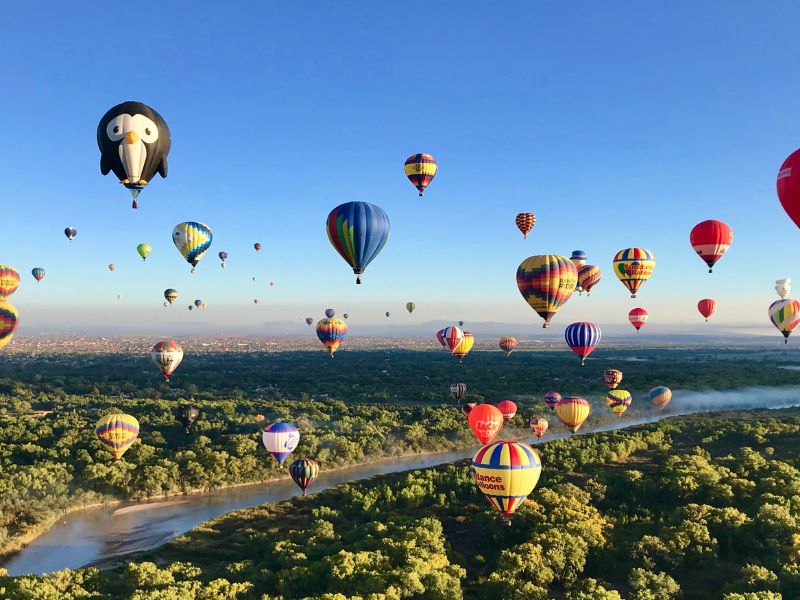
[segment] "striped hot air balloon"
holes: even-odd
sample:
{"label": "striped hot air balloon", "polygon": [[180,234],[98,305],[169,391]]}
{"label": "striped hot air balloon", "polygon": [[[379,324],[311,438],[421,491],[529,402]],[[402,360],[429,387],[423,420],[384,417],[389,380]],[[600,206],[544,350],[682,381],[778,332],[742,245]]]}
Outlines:
{"label": "striped hot air balloon", "polygon": [[518,343],[514,337],[500,337],[498,344],[500,348],[505,354],[506,358],[510,355],[516,347]]}
{"label": "striped hot air balloon", "polygon": [[476,482],[480,490],[501,514],[504,521],[508,524],[512,515],[534,489],[539,479],[542,466],[538,452],[527,444],[509,441],[499,441],[486,445],[479,449],[472,458],[472,470]]}
{"label": "striped hot air balloon", "polygon": [[331,358],[345,339],[347,334],[347,325],[345,321],[337,318],[324,318],[317,323],[316,330],[316,334],[329,353]]}
{"label": "striped hot air balloon", "polygon": [[631,298],[636,298],[636,293],[652,274],[655,267],[655,259],[653,253],[646,249],[633,247],[621,250],[616,254],[613,260],[613,269],[615,274],[622,283],[631,293]]}
{"label": "striped hot air balloon", "polygon": [[572,261],[562,256],[556,255],[536,255],[526,259],[519,265],[516,278],[519,291],[531,308],[545,320],[543,327],[548,327],[550,321],[560,308],[570,297],[577,287],[577,270]]}
{"label": "striped hot air balloon", "polygon": [[319,474],[319,466],[317,462],[308,458],[301,458],[292,462],[289,467],[289,473],[293,480],[302,491],[302,495],[306,496],[307,490]]}
{"label": "striped hot air balloon", "polygon": [[455,383],[450,386],[450,391],[455,401],[461,400],[464,396],[467,390],[466,384],[462,383]]}
{"label": "striped hot air balloon", "polygon": [[192,267],[193,273],[199,261],[207,251],[212,243],[213,237],[212,231],[207,225],[197,222],[182,222],[175,226],[172,233],[173,243],[184,258]]}
{"label": "striped hot air balloon", "polygon": [[503,416],[504,421],[507,422],[511,420],[515,416],[517,412],[517,405],[513,401],[509,400],[503,400],[497,404],[497,407],[500,411]]}
{"label": "striped hot air balloon", "polygon": [[631,324],[633,325],[637,332],[644,326],[647,321],[649,317],[649,313],[645,309],[637,307],[631,310],[628,315],[628,318]]}
{"label": "striped hot air balloon", "polygon": [[620,370],[614,369],[607,369],[603,375],[604,381],[609,388],[610,389],[615,389],[621,382],[623,378],[623,374]]}
{"label": "striped hot air balloon", "polygon": [[789,299],[774,301],[770,306],[768,312],[770,319],[774,325],[783,335],[785,339],[785,343],[788,343],[788,338],[800,321],[800,301]]}
{"label": "striped hot air balloon", "polygon": [[551,410],[555,410],[558,403],[562,398],[560,393],[556,392],[549,392],[544,395],[544,400],[546,404]]}
{"label": "striped hot air balloon", "polygon": [[709,317],[716,311],[717,304],[715,300],[710,298],[706,298],[699,301],[697,305],[698,310],[705,319],[707,323]]}
{"label": "striped hot air balloon", "polygon": [[280,421],[271,424],[266,427],[262,434],[262,442],[265,447],[280,464],[292,453],[299,443],[300,435],[296,427],[289,423]]}
{"label": "striped hot air balloon", "polygon": [[423,153],[417,153],[410,156],[406,159],[404,167],[405,173],[407,177],[418,191],[421,198],[425,189],[431,182],[436,174],[438,167],[436,161],[432,155]]}
{"label": "striped hot air balloon", "polygon": [[130,415],[122,413],[115,413],[100,418],[96,424],[95,433],[97,437],[113,456],[118,461],[137,438],[139,433],[139,424],[136,418]]}
{"label": "striped hot air balloon", "polygon": [[12,339],[15,331],[19,323],[19,314],[16,308],[12,305],[4,300],[0,300],[0,349],[6,346]]}
{"label": "striped hot air balloon", "polygon": [[586,420],[590,414],[591,408],[590,404],[583,398],[572,396],[567,396],[562,398],[556,406],[555,411],[561,422],[574,434]]}
{"label": "striped hot air balloon", "polygon": [[451,326],[438,331],[437,334],[437,338],[441,345],[451,351],[459,345],[464,338],[464,332],[459,327]]}
{"label": "striped hot air balloon", "polygon": [[31,273],[34,278],[35,278],[37,282],[39,282],[45,277],[46,273],[45,269],[40,267],[36,267],[32,269]]}
{"label": "striped hot air balloon", "polygon": [[583,265],[578,268],[578,289],[581,291],[586,291],[588,296],[596,284],[600,281],[602,274],[600,268],[594,265]]}
{"label": "striped hot air balloon", "polygon": [[578,322],[569,325],[565,331],[565,340],[574,353],[579,356],[581,360],[580,365],[584,366],[586,357],[592,353],[599,343],[601,338],[601,330],[596,324],[588,322]]}
{"label": "striped hot air balloon", "polygon": [[11,296],[18,288],[20,283],[20,276],[16,269],[7,265],[0,265],[0,300],[4,300]]}
{"label": "striped hot air balloon", "polygon": [[545,434],[548,429],[549,425],[548,421],[541,417],[532,417],[530,421],[530,427],[536,436],[538,440]]}
{"label": "striped hot air balloon", "polygon": [[534,213],[530,212],[523,212],[516,215],[515,220],[516,225],[518,229],[522,232],[524,238],[527,238],[527,234],[532,230],[535,225],[536,220]]}
{"label": "striped hot air balloon", "polygon": [[364,202],[348,202],[337,207],[331,211],[326,222],[326,229],[329,241],[346,262],[353,268],[353,272],[357,275],[356,283],[361,284],[361,275],[374,258],[378,255],[388,241],[390,230],[390,223],[387,215],[381,208],[376,205]]}
{"label": "striped hot air balloon", "polygon": [[708,266],[710,274],[715,264],[730,247],[733,240],[733,234],[731,228],[724,222],[717,220],[706,220],[696,225],[690,232],[690,242],[695,251]]}
{"label": "striped hot air balloon", "polygon": [[632,396],[627,390],[613,389],[607,393],[607,400],[609,408],[618,416],[620,416],[625,412],[632,402]]}
{"label": "striped hot air balloon", "polygon": [[664,386],[657,386],[659,387],[652,388],[649,393],[649,397],[653,405],[662,411],[670,401],[672,396],[672,393],[670,389]]}

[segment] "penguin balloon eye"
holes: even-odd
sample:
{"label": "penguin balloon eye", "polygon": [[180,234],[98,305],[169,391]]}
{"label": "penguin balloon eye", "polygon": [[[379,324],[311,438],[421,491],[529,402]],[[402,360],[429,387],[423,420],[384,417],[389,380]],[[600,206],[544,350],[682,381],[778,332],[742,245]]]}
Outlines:
{"label": "penguin balloon eye", "polygon": [[126,129],[126,120],[130,120],[130,116],[126,114],[122,114],[115,117],[109,122],[106,128],[106,134],[109,140],[115,142],[119,142],[124,136]]}
{"label": "penguin balloon eye", "polygon": [[113,129],[113,133],[115,134],[119,133],[119,126],[114,126]]}
{"label": "penguin balloon eye", "polygon": [[159,136],[158,128],[154,122],[149,118],[142,114],[132,115],[131,122],[131,129],[135,131],[144,143],[151,144],[157,141]]}

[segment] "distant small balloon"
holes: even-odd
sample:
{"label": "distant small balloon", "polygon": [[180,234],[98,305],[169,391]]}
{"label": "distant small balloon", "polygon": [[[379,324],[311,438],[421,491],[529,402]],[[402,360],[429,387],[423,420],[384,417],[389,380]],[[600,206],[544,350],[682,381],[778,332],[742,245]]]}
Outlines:
{"label": "distant small balloon", "polygon": [[110,271],[112,272],[116,269],[115,264],[112,263],[108,265],[109,272]]}
{"label": "distant small balloon", "polygon": [[324,313],[327,318],[331,318],[335,316],[335,310],[331,308],[329,308],[325,310]]}
{"label": "distant small balloon", "polygon": [[36,281],[39,282],[44,278],[46,273],[44,268],[39,267],[35,267],[37,268],[33,268],[31,272]]}
{"label": "distant small balloon", "polygon": [[143,261],[146,260],[147,256],[151,253],[152,249],[150,245],[146,243],[138,244],[136,249],[138,254],[142,257]]}
{"label": "distant small balloon", "polygon": [[785,299],[791,292],[791,279],[789,278],[782,279],[776,280],[776,284],[775,289],[781,299]]}
{"label": "distant small balloon", "polygon": [[256,252],[259,252],[261,250],[262,246],[261,244],[257,242],[258,243],[254,243],[254,248]]}
{"label": "distant small balloon", "polygon": [[65,236],[71,241],[76,237],[77,233],[78,233],[76,228],[72,227],[67,227],[64,231]]}
{"label": "distant small balloon", "polygon": [[344,319],[348,319],[349,315],[348,313],[344,313],[343,316]]}

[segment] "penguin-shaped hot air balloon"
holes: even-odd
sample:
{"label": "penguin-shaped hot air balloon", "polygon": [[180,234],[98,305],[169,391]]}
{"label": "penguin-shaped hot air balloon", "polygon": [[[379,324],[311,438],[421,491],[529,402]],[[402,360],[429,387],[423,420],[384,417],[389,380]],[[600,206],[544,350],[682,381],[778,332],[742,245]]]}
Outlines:
{"label": "penguin-shaped hot air balloon", "polygon": [[157,173],[166,178],[168,172],[167,159],[171,143],[170,132],[166,122],[154,109],[140,102],[128,101],[112,107],[100,120],[97,130],[97,142],[101,153],[100,166],[101,173],[106,176],[111,170],[133,196],[132,208],[139,208],[136,199],[140,192]]}

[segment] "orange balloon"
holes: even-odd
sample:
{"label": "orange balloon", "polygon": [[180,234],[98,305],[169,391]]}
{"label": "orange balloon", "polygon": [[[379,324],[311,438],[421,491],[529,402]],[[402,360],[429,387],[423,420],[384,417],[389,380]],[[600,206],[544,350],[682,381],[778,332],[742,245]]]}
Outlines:
{"label": "orange balloon", "polygon": [[495,437],[502,427],[504,420],[503,415],[497,407],[489,404],[480,404],[472,409],[468,415],[468,419],[471,430],[481,444],[488,444]]}

